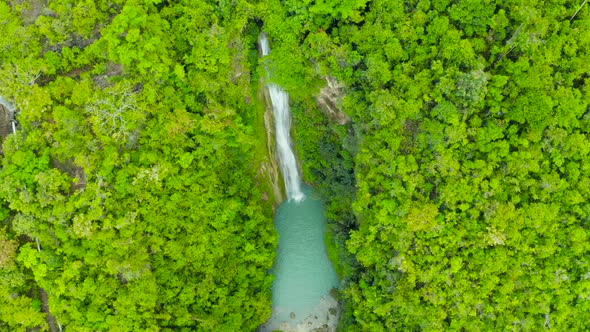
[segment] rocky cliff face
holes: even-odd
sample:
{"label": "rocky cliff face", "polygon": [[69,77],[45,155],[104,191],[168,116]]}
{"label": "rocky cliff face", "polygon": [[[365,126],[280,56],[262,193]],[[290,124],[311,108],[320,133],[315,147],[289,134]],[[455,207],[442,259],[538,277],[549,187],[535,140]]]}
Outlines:
{"label": "rocky cliff face", "polygon": [[260,171],[264,173],[266,178],[272,189],[274,198],[274,205],[275,207],[285,200],[284,187],[282,180],[282,176],[277,161],[275,140],[274,119],[272,111],[272,104],[266,88],[262,88],[262,97],[265,105],[264,120],[264,124],[266,135],[266,145],[268,153],[266,160],[263,161],[260,166]]}
{"label": "rocky cliff face", "polygon": [[0,104],[0,152],[1,150],[1,144],[6,137],[6,136],[12,132],[11,123],[11,113],[4,105]]}
{"label": "rocky cliff face", "polygon": [[338,102],[342,95],[342,90],[343,86],[339,84],[336,80],[328,76],[325,79],[327,83],[325,87],[321,89],[320,94],[316,98],[316,102],[319,108],[335,123],[339,125],[343,125],[347,123],[350,119],[347,115],[338,108]]}

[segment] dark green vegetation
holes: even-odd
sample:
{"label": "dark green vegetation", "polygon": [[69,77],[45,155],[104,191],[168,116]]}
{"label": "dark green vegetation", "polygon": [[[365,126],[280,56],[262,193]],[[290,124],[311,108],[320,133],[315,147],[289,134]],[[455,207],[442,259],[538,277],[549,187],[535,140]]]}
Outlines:
{"label": "dark green vegetation", "polygon": [[[361,22],[336,16],[328,25],[317,20],[301,45],[331,74],[347,86],[341,106],[352,119],[356,140],[355,169],[357,191],[352,209],[356,218],[340,219],[348,228],[338,234],[350,234],[346,247],[360,265],[353,264],[342,293],[350,314],[342,328],[353,331],[466,330],[578,330],[590,324],[590,249],[588,240],[590,221],[590,156],[590,108],[590,16],[587,4],[571,19],[582,2],[454,1],[374,1],[368,3]],[[311,167],[325,175],[321,180],[341,185],[343,190],[328,197],[348,197],[347,178],[337,176],[340,169],[328,158],[308,157]],[[332,136],[323,136],[323,144],[307,143],[322,156]],[[342,158],[339,165],[347,166],[348,157],[332,147]],[[317,138],[317,129],[306,134]],[[342,147],[351,150],[341,137]],[[344,204],[335,211],[346,211]]]}
{"label": "dark green vegetation", "polygon": [[[16,330],[26,326],[48,328],[41,289],[47,293],[49,310],[61,324],[74,331],[188,329],[230,331],[253,329],[270,314],[270,277],[264,273],[271,266],[275,241],[268,204],[261,199],[264,186],[257,173],[260,134],[254,88],[260,69],[254,44],[260,25],[268,33],[273,50],[268,59],[274,78],[293,96],[295,136],[306,179],[325,195],[331,233],[343,283],[340,296],[344,307],[341,328],[348,331],[469,330],[580,330],[590,325],[590,249],[588,240],[590,183],[590,6],[582,1],[398,1],[388,0],[314,1],[310,0],[228,1],[65,1],[17,0],[0,2],[0,95],[16,103],[21,129],[4,142],[0,183],[1,216],[0,255],[0,330]],[[312,99],[328,74],[343,84],[341,107],[352,121],[338,126],[315,107]]]}
{"label": "dark green vegetation", "polygon": [[[69,331],[254,330],[270,313],[270,285],[273,278],[265,273],[272,265],[276,243],[269,204],[261,201],[261,191],[257,185],[253,146],[264,134],[251,131],[255,105],[250,103],[249,54],[258,33],[246,34],[253,9],[246,3],[219,5],[202,1],[84,1],[65,0],[59,1],[0,1],[0,95],[12,101],[19,110],[20,130],[5,141],[0,176],[1,223],[0,228],[0,330],[9,332],[40,325],[42,330],[55,329],[52,317],[45,322],[45,304],[57,322]],[[39,287],[47,293],[47,304],[39,295]]]}

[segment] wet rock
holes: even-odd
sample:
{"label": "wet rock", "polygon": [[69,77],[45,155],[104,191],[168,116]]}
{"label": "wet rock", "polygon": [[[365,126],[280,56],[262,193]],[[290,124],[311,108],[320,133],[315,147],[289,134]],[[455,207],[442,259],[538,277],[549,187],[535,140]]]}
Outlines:
{"label": "wet rock", "polygon": [[4,107],[4,105],[0,104],[0,142],[9,134],[12,132],[10,115],[8,108]]}
{"label": "wet rock", "polygon": [[334,300],[338,301],[339,297],[339,294],[337,289],[336,288],[332,288],[330,291],[330,295]]}
{"label": "wet rock", "polygon": [[262,88],[259,93],[260,93],[259,99],[263,100],[265,106],[264,119],[264,125],[266,133],[266,145],[268,154],[263,162],[261,162],[260,168],[258,173],[266,177],[266,181],[271,187],[275,202],[274,201],[273,209],[277,207],[285,198],[284,192],[282,186],[282,180],[277,161],[277,152],[275,146],[275,140],[274,117],[272,113],[272,106],[268,92],[268,89]]}

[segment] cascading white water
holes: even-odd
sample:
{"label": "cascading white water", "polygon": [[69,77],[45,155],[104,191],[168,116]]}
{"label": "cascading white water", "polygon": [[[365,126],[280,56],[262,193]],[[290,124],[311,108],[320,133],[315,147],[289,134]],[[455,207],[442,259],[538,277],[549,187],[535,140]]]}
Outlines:
{"label": "cascading white water", "polygon": [[[276,141],[279,163],[282,171],[288,199],[277,208],[274,218],[274,222],[279,238],[276,257],[271,271],[275,277],[272,286],[272,313],[268,320],[258,328],[257,332],[267,332],[279,330],[292,332],[313,331],[335,331],[338,320],[339,310],[337,299],[331,295],[333,288],[338,287],[339,281],[334,269],[328,257],[324,241],[324,227],[325,223],[323,205],[316,195],[312,195],[311,188],[302,183],[293,151],[291,147],[290,128],[289,95],[276,84],[269,83],[268,86],[275,122]],[[270,50],[268,40],[265,34],[261,33],[259,41],[263,56],[268,55]],[[272,74],[267,66],[266,70],[268,77]]]}
{"label": "cascading white water", "polygon": [[[267,85],[271,99],[275,125],[275,137],[278,153],[278,157],[284,181],[288,199],[296,201],[301,201],[304,197],[301,187],[301,181],[297,166],[296,160],[291,146],[289,96],[286,92],[274,83],[270,83]],[[270,51],[268,40],[265,34],[261,32],[259,41],[263,57],[268,55]]]}

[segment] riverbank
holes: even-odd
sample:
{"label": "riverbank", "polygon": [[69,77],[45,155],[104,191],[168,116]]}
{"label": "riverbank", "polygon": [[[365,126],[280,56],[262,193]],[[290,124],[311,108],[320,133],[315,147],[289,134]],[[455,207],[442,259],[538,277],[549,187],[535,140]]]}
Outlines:
{"label": "riverbank", "polygon": [[[341,281],[338,292],[345,288],[353,274],[357,262],[346,249],[346,242],[349,230],[357,224],[351,208],[356,192],[354,174],[355,135],[351,122],[340,124],[324,112],[314,103],[313,97],[301,100],[296,99],[292,105],[296,147],[302,157],[301,162],[304,181],[310,184],[324,200],[326,223],[324,239],[327,255],[332,263]],[[339,326],[346,326],[348,321],[352,319],[352,309],[344,296],[338,296],[340,308]]]}

